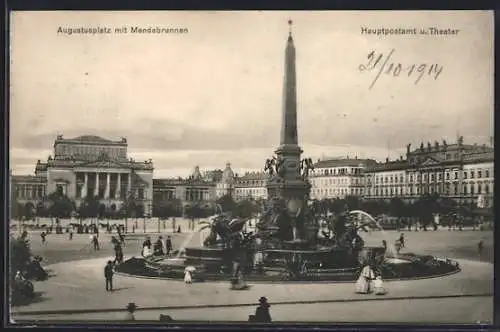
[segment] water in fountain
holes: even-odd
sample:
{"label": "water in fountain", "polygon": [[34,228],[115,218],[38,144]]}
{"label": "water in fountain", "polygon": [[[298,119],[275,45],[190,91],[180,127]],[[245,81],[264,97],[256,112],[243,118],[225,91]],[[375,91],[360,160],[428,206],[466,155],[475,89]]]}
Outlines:
{"label": "water in fountain", "polygon": [[[190,233],[182,243],[179,248],[179,250],[175,258],[177,259],[180,258],[186,247],[190,245],[195,235],[199,236],[200,245],[203,246],[203,242],[208,235],[210,231],[207,227],[207,229],[201,229],[207,225],[205,224],[198,224],[195,229]],[[207,219],[211,220],[217,216],[212,216]]]}
{"label": "water in fountain", "polygon": [[383,236],[387,243],[388,248],[388,252],[394,257],[397,258],[397,251],[394,244],[393,243],[388,237],[388,235],[378,221],[374,218],[368,213],[364,211],[360,210],[354,210],[349,212],[351,214],[358,214],[362,215],[366,217],[376,225],[378,229],[380,229],[383,235]]}

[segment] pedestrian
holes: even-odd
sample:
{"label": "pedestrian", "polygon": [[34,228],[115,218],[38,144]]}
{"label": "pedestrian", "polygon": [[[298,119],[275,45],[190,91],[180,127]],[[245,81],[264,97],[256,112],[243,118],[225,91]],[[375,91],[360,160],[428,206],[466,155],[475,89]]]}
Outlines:
{"label": "pedestrian", "polygon": [[166,243],[166,255],[169,255],[170,253],[173,249],[172,243],[171,236],[167,236]]}
{"label": "pedestrian", "polygon": [[253,321],[259,323],[269,323],[272,321],[269,310],[270,306],[267,301],[267,297],[261,297],[259,300],[259,305],[256,309],[255,314],[253,318]]}
{"label": "pedestrian", "polygon": [[179,224],[177,231],[177,233],[181,233],[181,227]]}
{"label": "pedestrian", "polygon": [[46,235],[45,231],[41,231],[43,232],[40,234],[42,240],[42,244],[45,244],[46,242]]}
{"label": "pedestrian", "polygon": [[383,281],[380,275],[379,275],[375,278],[374,283],[374,294],[377,295],[383,295],[387,294],[387,290],[385,289],[383,285]]}
{"label": "pedestrian", "polygon": [[113,267],[113,263],[110,259],[107,263],[107,264],[104,269],[104,273],[106,285],[106,291],[113,291],[113,276],[114,272]]}
{"label": "pedestrian", "polygon": [[363,268],[357,281],[355,287],[356,293],[362,294],[366,294],[371,292],[371,281],[374,280],[375,276],[373,270],[369,264],[368,264],[363,267]]}
{"label": "pedestrian", "polygon": [[401,233],[400,238],[399,236],[399,240],[401,244],[401,248],[404,248],[405,246],[405,242],[404,233]]}
{"label": "pedestrian", "polygon": [[98,234],[94,234],[96,235],[93,235],[93,237],[92,241],[94,250],[98,251],[100,249],[99,244],[98,238]]}
{"label": "pedestrian", "polygon": [[73,236],[73,229],[74,228],[70,227],[69,232],[69,240],[72,240]]}
{"label": "pedestrian", "polygon": [[159,236],[157,241],[156,242],[154,246],[154,254],[158,256],[163,256],[164,252],[163,251],[163,245],[162,236]]}
{"label": "pedestrian", "polygon": [[478,249],[478,254],[481,255],[483,251],[484,247],[483,241],[481,240],[480,240],[477,247]]}
{"label": "pedestrian", "polygon": [[121,264],[123,261],[123,251],[120,242],[116,241],[114,242],[115,260],[115,264]]}
{"label": "pedestrian", "polygon": [[189,266],[185,268],[184,273],[184,282],[187,284],[191,284],[192,282],[192,274],[194,270],[194,267],[190,266]]}
{"label": "pedestrian", "polygon": [[125,320],[128,321],[135,321],[134,311],[135,312],[137,308],[136,304],[132,302],[127,305],[126,310],[127,311],[125,316]]}
{"label": "pedestrian", "polygon": [[119,235],[119,239],[122,246],[125,246],[125,238],[123,233],[121,232],[117,235]]}

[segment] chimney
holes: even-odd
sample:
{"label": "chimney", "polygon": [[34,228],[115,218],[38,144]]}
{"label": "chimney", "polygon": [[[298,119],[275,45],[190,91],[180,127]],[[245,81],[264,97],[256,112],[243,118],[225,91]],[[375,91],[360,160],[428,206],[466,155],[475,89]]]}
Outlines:
{"label": "chimney", "polygon": [[389,163],[389,158],[386,158],[386,163]]}

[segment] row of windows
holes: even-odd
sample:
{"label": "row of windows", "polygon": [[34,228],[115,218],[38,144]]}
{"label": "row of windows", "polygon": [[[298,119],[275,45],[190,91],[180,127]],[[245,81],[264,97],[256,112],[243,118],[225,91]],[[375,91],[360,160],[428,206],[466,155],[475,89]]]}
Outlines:
{"label": "row of windows", "polygon": [[312,195],[318,196],[323,195],[362,195],[363,193],[363,189],[361,188],[330,188],[326,189],[313,189],[312,191]]}
{"label": "row of windows", "polygon": [[18,199],[40,199],[44,197],[45,195],[45,186],[41,185],[18,185],[13,188],[14,196]]}
{"label": "row of windows", "polygon": [[[324,185],[322,186],[337,184],[347,184],[349,183],[349,179],[347,178],[333,178],[335,179],[329,178],[331,179],[314,179],[311,181],[313,185]],[[361,182],[361,180],[356,178],[357,179],[353,179],[353,182],[357,184],[358,184],[358,180],[360,184]]]}
{"label": "row of windows", "polygon": [[317,172],[319,175],[326,175],[324,176],[333,175],[340,175],[355,174],[353,175],[361,174],[362,170],[362,168],[358,168],[348,167],[350,168],[344,167],[346,168],[339,168],[327,169],[321,170],[323,169],[318,169]]}
{"label": "row of windows", "polygon": [[[436,174],[432,173],[428,174],[424,173],[422,174],[416,174],[414,178],[413,174],[408,175],[409,182],[413,182],[415,178],[419,183],[422,179],[425,182],[430,181],[432,182],[437,180],[442,182],[443,178],[443,173],[438,173]],[[399,183],[404,183],[405,176],[402,175],[398,176],[375,176],[375,183]],[[477,170],[477,173],[473,170],[468,172],[466,171],[463,172],[463,178],[467,179],[469,175],[471,179],[478,178],[490,178],[490,170],[486,170]],[[453,179],[457,180],[459,177],[458,171],[453,171]],[[445,173],[446,180],[452,180],[449,172]]]}
{"label": "row of windows", "polygon": [[[455,195],[459,195],[459,187],[457,183],[452,186],[450,184],[446,184],[444,187],[440,186],[424,186],[422,187],[418,186],[403,188],[376,188],[368,192],[369,196],[372,192],[376,196],[390,196],[407,194],[412,195],[410,194],[432,193],[436,192],[439,193],[443,192],[448,195],[452,193]],[[473,185],[467,185],[463,186],[462,193],[464,195],[468,195],[472,196],[482,194],[489,194],[493,191],[489,184],[482,185],[478,183],[477,188]]]}

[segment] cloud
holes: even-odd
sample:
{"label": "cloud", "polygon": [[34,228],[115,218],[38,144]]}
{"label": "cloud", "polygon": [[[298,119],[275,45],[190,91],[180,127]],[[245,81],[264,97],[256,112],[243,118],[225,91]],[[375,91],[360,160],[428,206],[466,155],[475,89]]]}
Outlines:
{"label": "cloud", "polygon": [[[486,143],[493,132],[493,70],[492,15],[480,12],[429,13],[317,12],[176,13],[170,12],[96,13],[15,13],[12,20],[12,61],[10,121],[11,165],[13,169],[25,168],[29,160],[45,159],[57,134],[63,134],[66,138],[94,134],[114,141],[127,136],[130,155],[153,159],[158,174],[191,169],[196,164],[222,168],[227,160],[235,167],[260,168],[262,161],[272,153],[279,143],[282,106],[283,58],[289,16],[295,17],[294,35],[297,52],[297,89],[299,141],[309,156],[359,154],[379,159],[399,156],[407,143],[418,145],[421,141],[445,139],[451,143],[459,132],[469,142]],[[367,89],[375,73],[360,73],[357,68],[371,50],[386,54],[393,47],[395,51],[393,61],[405,64],[438,63],[445,67],[439,80],[426,79],[417,85],[407,77],[382,76],[372,90]],[[92,36],[60,36],[55,33],[58,26],[92,25],[97,22],[113,27],[129,24],[162,26],[166,23],[189,28],[190,34],[161,36],[132,35]],[[441,38],[361,35],[360,26],[385,27],[389,21],[395,26],[451,26],[461,29],[460,35]],[[36,39],[31,31],[37,25]]]}

